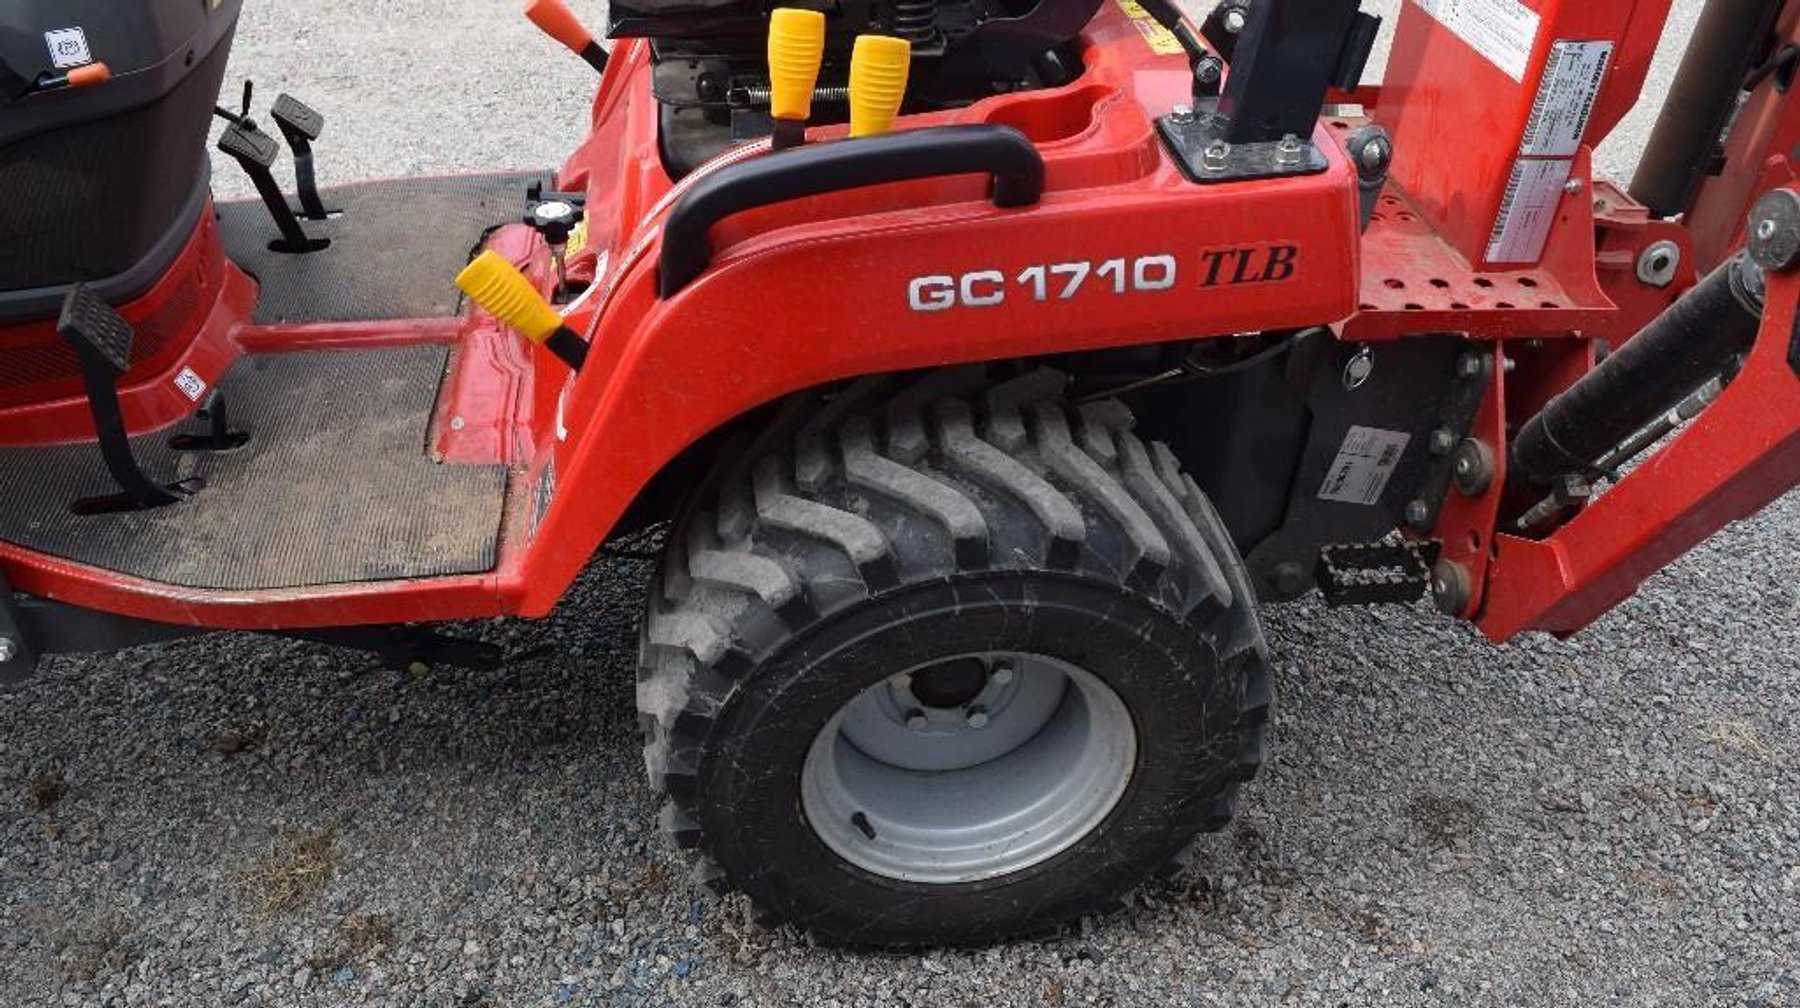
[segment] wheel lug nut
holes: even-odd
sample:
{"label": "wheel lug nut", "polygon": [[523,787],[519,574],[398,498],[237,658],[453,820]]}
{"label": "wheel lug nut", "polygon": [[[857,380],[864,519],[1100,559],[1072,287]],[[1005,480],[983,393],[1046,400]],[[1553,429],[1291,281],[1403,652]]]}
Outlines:
{"label": "wheel lug nut", "polygon": [[893,687],[904,690],[909,690],[912,684],[913,678],[910,673],[900,673],[891,677],[889,681]]}
{"label": "wheel lug nut", "polygon": [[907,728],[915,732],[925,732],[929,727],[930,721],[923,712],[917,709],[908,712],[905,723]]}
{"label": "wheel lug nut", "polygon": [[977,706],[968,708],[965,713],[966,724],[971,728],[978,729],[986,727],[989,722],[989,715],[985,709]]}
{"label": "wheel lug nut", "polygon": [[1009,684],[1015,677],[1014,667],[1009,663],[1003,663],[995,666],[990,675],[990,679],[994,684],[1001,685]]}

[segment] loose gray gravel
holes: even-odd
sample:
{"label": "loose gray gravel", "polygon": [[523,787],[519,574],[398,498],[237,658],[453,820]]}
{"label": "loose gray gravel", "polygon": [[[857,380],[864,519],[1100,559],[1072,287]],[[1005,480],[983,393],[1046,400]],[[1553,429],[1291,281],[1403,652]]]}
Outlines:
{"label": "loose gray gravel", "polygon": [[[469,629],[518,656],[502,672],[415,677],[310,644],[236,636],[190,640],[104,658],[52,660],[39,680],[0,698],[0,1002],[9,1005],[1270,1005],[1800,1005],[1800,599],[1800,498],[1791,496],[1689,556],[1596,626],[1567,643],[1535,636],[1500,648],[1425,610],[1328,611],[1309,601],[1267,613],[1280,673],[1270,760],[1236,823],[1181,877],[1143,892],[1134,910],[1052,941],[913,956],[844,955],[747,924],[744,906],[691,887],[654,833],[629,696],[642,563],[601,561],[550,621],[484,623]],[[567,145],[583,115],[586,75],[514,21],[509,3],[444,5],[395,0],[280,5],[251,0],[235,71],[315,100],[332,118],[322,150],[327,178],[547,164]],[[1605,155],[1614,172],[1630,165],[1646,119]],[[1696,3],[1682,0],[1675,31],[1691,23]]]}

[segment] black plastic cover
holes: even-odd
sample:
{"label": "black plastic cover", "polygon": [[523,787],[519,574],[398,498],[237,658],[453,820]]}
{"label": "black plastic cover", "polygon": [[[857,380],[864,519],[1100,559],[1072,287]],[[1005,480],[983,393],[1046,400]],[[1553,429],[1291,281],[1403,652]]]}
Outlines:
{"label": "black plastic cover", "polygon": [[[241,0],[13,0],[0,6],[0,194],[0,321],[53,315],[68,284],[86,282],[115,304],[151,286],[179,252],[196,221],[207,184],[206,138]],[[112,79],[80,89],[33,90],[39,76],[65,73],[70,67],[57,65],[56,45],[67,63],[79,51],[69,43],[76,30],[92,61],[107,63]]]}

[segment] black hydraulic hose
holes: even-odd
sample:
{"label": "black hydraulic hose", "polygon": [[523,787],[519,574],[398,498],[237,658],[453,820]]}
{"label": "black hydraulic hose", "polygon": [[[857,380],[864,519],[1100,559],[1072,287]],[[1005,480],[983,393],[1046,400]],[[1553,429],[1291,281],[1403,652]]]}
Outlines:
{"label": "black hydraulic hose", "polygon": [[1603,458],[1726,368],[1732,356],[1750,348],[1759,332],[1763,300],[1763,271],[1742,252],[1711,273],[1596,368],[1549,402],[1519,433],[1512,447],[1514,469],[1539,485],[1550,485],[1558,476],[1594,474]]}
{"label": "black hydraulic hose", "polygon": [[1699,19],[1630,187],[1630,194],[1658,217],[1672,217],[1688,211],[1712,164],[1715,147],[1736,106],[1758,48],[1774,24],[1784,0],[1709,0]]}

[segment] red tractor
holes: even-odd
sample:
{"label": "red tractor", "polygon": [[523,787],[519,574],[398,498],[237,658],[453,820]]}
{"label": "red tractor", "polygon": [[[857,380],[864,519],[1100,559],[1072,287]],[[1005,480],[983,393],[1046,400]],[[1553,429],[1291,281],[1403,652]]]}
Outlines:
{"label": "red tractor", "polygon": [[[23,680],[43,657],[226,629],[292,635],[373,651],[398,664],[488,665],[505,657],[432,624],[497,615],[545,617],[604,544],[659,534],[665,545],[643,622],[638,704],[667,836],[767,914],[841,944],[969,943],[1048,929],[1106,906],[1226,822],[1262,758],[1271,681],[1256,606],[1320,590],[1334,604],[1433,602],[1498,641],[1528,630],[1574,634],[1680,553],[1800,482],[1800,194],[1795,185],[1800,3],[1711,0],[1639,173],[1629,188],[1592,174],[1591,150],[1637,99],[1671,0],[1411,0],[1400,15],[1386,83],[1359,83],[1379,23],[1352,0],[1223,0],[1197,25],[1159,0],[615,0],[602,47],[556,0],[533,0],[526,14],[600,71],[590,133],[556,172],[392,180],[318,191],[312,178],[324,117],[284,94],[260,125],[250,99],[216,107],[240,1],[24,0],[0,19],[0,679]],[[261,200],[213,202],[206,146],[212,119],[228,120],[216,148],[249,175]],[[290,200],[270,168],[290,150],[299,192]]]}

